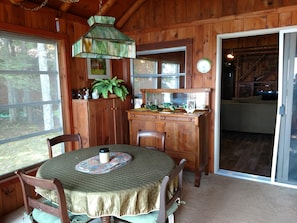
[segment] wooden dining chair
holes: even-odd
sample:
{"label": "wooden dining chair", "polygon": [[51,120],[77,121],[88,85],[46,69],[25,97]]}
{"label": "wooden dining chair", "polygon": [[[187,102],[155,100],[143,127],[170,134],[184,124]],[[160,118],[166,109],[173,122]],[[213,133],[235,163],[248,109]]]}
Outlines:
{"label": "wooden dining chair", "polygon": [[[67,209],[65,196],[63,187],[61,183],[58,179],[43,179],[28,175],[23,172],[19,170],[14,173],[18,176],[21,184],[26,215],[30,215],[34,222],[42,223],[59,222],[63,223],[78,222],[89,222],[91,219],[86,215],[75,215],[70,213]],[[42,189],[51,190],[55,191],[58,199],[58,203],[56,204],[50,201],[40,198],[34,191],[35,187],[42,188]]]}
{"label": "wooden dining chair", "polygon": [[61,143],[72,142],[78,142],[79,149],[80,148],[82,148],[82,140],[80,135],[79,133],[77,134],[68,134],[60,135],[50,139],[48,138],[47,137],[47,142],[48,148],[49,158],[52,158],[53,156],[53,149],[52,147],[57,144]]}
{"label": "wooden dining chair", "polygon": [[[122,220],[132,223],[166,223],[168,218],[168,223],[174,223],[174,213],[178,208],[181,203],[185,203],[181,201],[182,191],[182,186],[183,170],[187,159],[182,159],[178,165],[172,170],[170,174],[164,177],[161,184],[160,195],[160,208],[158,211],[154,211],[147,214],[138,215],[132,216],[126,216],[116,217]],[[170,182],[174,183],[174,182],[178,177],[178,182],[175,188],[170,190],[169,188]],[[171,198],[168,199],[168,194],[171,194]]]}
{"label": "wooden dining chair", "polygon": [[[139,146],[143,145],[148,148],[151,149],[157,149],[164,152],[165,150],[165,142],[166,134],[165,132],[151,131],[138,131],[136,140],[136,144]],[[151,142],[153,141],[149,141],[150,143],[152,144],[149,144],[147,143],[148,139],[145,144],[142,144],[142,140],[146,139],[144,138],[156,139],[158,140],[154,140],[155,143],[152,143]],[[158,144],[161,140],[161,144],[162,145]]]}

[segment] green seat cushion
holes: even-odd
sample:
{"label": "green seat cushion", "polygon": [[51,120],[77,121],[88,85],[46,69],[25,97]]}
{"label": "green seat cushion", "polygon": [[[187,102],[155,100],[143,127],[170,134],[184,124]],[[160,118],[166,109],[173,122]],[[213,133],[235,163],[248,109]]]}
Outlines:
{"label": "green seat cushion", "polygon": [[[32,213],[32,216],[34,220],[40,223],[61,223],[61,222],[60,218],[54,215],[52,215],[48,213],[42,211],[38,209],[34,209]],[[89,221],[91,219],[86,215],[74,215],[70,213],[68,214],[70,219],[71,223],[85,223]]]}
{"label": "green seat cushion", "polygon": [[34,220],[40,223],[61,223],[60,217],[59,219],[58,217],[42,211],[38,209],[34,209],[32,213],[32,216]]}
{"label": "green seat cushion", "polygon": [[[61,223],[61,222],[60,218],[56,216],[40,210],[35,208],[36,209],[33,209],[32,215],[33,219],[39,223]],[[89,221],[91,219],[86,215],[75,215],[70,212],[68,212],[68,215],[71,223],[85,223]],[[49,201],[44,201],[47,205],[56,206],[58,205],[52,203]]]}
{"label": "green seat cushion", "polygon": [[[155,211],[147,214],[138,215],[134,216],[123,216],[119,217],[119,218],[132,223],[154,223],[156,222],[158,217],[159,211]],[[178,205],[175,201],[167,211],[167,213],[166,211],[167,217],[175,212],[178,208]]]}

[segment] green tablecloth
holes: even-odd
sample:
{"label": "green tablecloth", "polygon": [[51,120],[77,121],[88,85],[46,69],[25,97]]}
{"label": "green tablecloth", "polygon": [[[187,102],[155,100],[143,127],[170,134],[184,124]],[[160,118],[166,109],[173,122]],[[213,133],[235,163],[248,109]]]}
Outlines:
{"label": "green tablecloth", "polygon": [[[44,163],[37,172],[37,176],[45,179],[57,178],[62,182],[65,192],[68,209],[75,213],[80,214],[84,213],[91,217],[108,216],[134,215],[146,213],[159,208],[159,200],[160,184],[164,176],[168,174],[174,168],[175,164],[173,160],[165,153],[135,146],[118,144],[116,145],[108,145],[88,148],[66,153],[51,159]],[[101,147],[107,147],[112,151],[124,152],[132,155],[132,160],[129,164],[105,174],[93,174],[83,173],[75,170],[75,165],[84,160],[97,155]],[[56,196],[50,191],[37,189],[37,192],[46,198],[51,200],[56,201]]]}

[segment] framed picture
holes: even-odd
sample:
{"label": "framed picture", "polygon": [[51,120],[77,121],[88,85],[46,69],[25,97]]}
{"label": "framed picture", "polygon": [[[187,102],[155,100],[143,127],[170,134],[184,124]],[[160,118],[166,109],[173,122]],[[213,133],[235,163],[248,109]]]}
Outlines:
{"label": "framed picture", "polygon": [[87,59],[88,78],[89,79],[105,79],[110,77],[110,61],[107,59],[95,59],[91,58],[93,59]]}

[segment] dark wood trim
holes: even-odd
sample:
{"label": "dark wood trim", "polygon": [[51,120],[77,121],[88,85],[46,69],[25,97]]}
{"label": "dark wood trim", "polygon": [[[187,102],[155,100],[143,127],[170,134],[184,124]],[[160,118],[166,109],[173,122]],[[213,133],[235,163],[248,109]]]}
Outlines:
{"label": "dark wood trim", "polygon": [[170,48],[179,47],[185,46],[186,48],[186,70],[185,68],[186,74],[186,88],[192,88],[192,78],[193,70],[192,72],[193,50],[193,39],[189,38],[188,39],[184,39],[171,41],[162,42],[154,43],[139,45],[137,47],[137,51],[142,51],[153,50]]}
{"label": "dark wood trim", "polygon": [[[1,176],[0,179],[0,186],[2,186],[6,184],[6,182],[9,186],[11,183],[12,182],[16,182],[14,181],[18,182],[18,181],[17,177],[14,172],[12,172]],[[30,166],[28,167],[23,168],[21,169],[27,173],[32,174],[30,173],[35,173],[37,170],[45,161],[41,162]]]}
{"label": "dark wood trim", "polygon": [[11,24],[5,23],[0,22],[0,27],[1,31],[5,31],[9,32],[14,33],[25,35],[29,35],[36,36],[48,39],[52,39],[59,40],[66,39],[69,37],[65,34],[61,33],[55,33],[47,31],[40,29],[35,29],[22,26],[15,25]]}
{"label": "dark wood trim", "polygon": [[58,46],[59,67],[61,94],[61,100],[63,116],[63,122],[64,120],[63,127],[65,133],[73,133],[72,112],[71,94],[70,77],[70,60],[68,55],[72,55],[69,49],[71,49],[68,39],[67,35],[60,33],[55,33],[42,30],[38,30],[21,26],[13,25],[4,23],[0,23],[0,27],[1,31],[14,33],[24,35],[29,35],[36,36],[47,39],[52,39],[57,40],[58,43],[57,48]]}

